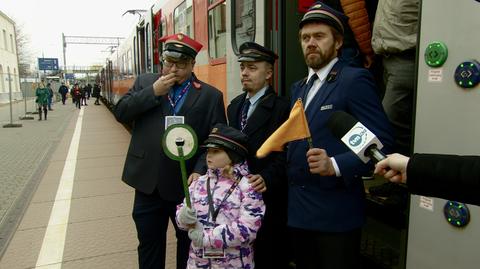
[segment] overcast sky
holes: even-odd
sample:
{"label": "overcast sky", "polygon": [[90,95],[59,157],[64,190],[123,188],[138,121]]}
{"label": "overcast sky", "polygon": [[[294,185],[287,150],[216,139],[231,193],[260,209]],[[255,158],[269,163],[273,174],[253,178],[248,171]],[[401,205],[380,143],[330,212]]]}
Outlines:
{"label": "overcast sky", "polygon": [[[67,36],[88,36],[127,37],[133,30],[139,16],[130,14],[122,15],[128,9],[149,9],[156,0],[38,0],[0,0],[0,10],[12,19],[23,31],[29,37],[30,43],[29,49],[32,53],[35,62],[37,57],[54,58],[59,58],[59,64],[63,67],[62,32]],[[85,45],[67,44],[66,59],[67,65],[87,66],[93,64],[104,64],[108,53],[102,51],[107,50],[106,46]]]}

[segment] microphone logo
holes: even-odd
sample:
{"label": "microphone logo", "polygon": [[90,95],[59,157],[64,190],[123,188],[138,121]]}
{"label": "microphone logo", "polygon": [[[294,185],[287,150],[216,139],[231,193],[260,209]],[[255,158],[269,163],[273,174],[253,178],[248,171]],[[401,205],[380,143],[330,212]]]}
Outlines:
{"label": "microphone logo", "polygon": [[363,146],[367,138],[367,131],[365,128],[361,127],[356,127],[350,131],[350,137],[348,138],[348,142],[350,146],[355,147]]}

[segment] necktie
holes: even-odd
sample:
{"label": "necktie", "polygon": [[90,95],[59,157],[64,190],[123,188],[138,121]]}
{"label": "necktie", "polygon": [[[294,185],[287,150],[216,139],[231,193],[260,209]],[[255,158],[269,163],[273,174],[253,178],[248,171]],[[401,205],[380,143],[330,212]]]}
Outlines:
{"label": "necktie", "polygon": [[306,105],[307,99],[306,101],[309,92],[312,87],[314,83],[318,78],[317,74],[315,72],[310,78],[307,83],[305,87],[304,95],[302,99],[304,106]]}
{"label": "necktie", "polygon": [[246,126],[247,122],[248,111],[250,106],[250,102],[249,99],[246,99],[242,107],[241,115],[240,126],[241,130],[243,131]]}

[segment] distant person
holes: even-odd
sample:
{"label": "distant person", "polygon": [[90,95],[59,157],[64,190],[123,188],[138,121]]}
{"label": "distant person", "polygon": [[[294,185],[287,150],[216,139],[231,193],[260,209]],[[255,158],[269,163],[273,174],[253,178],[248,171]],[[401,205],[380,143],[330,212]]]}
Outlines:
{"label": "distant person", "polygon": [[81,106],[86,106],[88,105],[87,102],[86,98],[87,94],[87,86],[83,84],[82,85],[80,88],[80,102]]}
{"label": "distant person", "polygon": [[96,98],[95,102],[93,103],[96,105],[100,105],[99,101],[100,95],[101,90],[100,85],[99,86],[96,82],[93,87],[92,97]]}
{"label": "distant person", "polygon": [[393,182],[407,184],[409,192],[420,195],[431,196],[473,204],[480,205],[480,156],[474,156],[443,155],[439,154],[424,154],[414,153],[411,158],[400,154],[394,154],[390,155],[385,159],[377,163],[375,173],[383,176]]}
{"label": "distant person", "polygon": [[255,191],[248,178],[249,173],[246,160],[247,152],[247,136],[235,128],[220,124],[216,124],[203,146],[208,149],[206,160],[208,171],[192,183],[189,188],[192,209],[187,207],[185,201],[177,207],[176,219],[179,227],[187,231],[192,242],[188,262],[188,268],[254,268],[254,256],[253,243],[260,227],[265,210],[265,206],[261,194]]}
{"label": "distant person", "polygon": [[42,119],[42,110],[43,108],[44,120],[47,120],[48,104],[49,91],[47,87],[45,86],[43,82],[41,82],[37,88],[35,92],[36,96],[36,101],[39,113],[39,119],[37,120],[41,121]]}
{"label": "distant person", "polygon": [[73,101],[78,109],[82,108],[81,107],[81,89],[79,87],[78,83],[75,83],[71,91],[71,93]]}
{"label": "distant person", "polygon": [[[122,181],[136,189],[132,216],[135,222],[139,242],[138,251],[140,268],[164,268],[166,251],[165,246],[169,219],[174,224],[177,240],[177,269],[182,269],[186,267],[190,242],[187,231],[179,230],[175,220],[176,206],[182,202],[184,195],[179,162],[170,159],[164,154],[161,139],[167,127],[174,123],[186,123],[195,131],[199,141],[205,141],[214,125],[226,122],[225,110],[222,93],[216,88],[197,79],[193,71],[196,56],[203,45],[183,34],[179,33],[159,39],[165,42],[162,61],[163,65],[162,74],[146,73],[137,77],[132,87],[117,103],[113,110],[116,119],[122,123],[133,123],[132,137],[123,172]],[[186,161],[186,167],[190,179],[197,178],[206,172],[206,167],[204,151],[200,149],[195,156]]]}
{"label": "distant person", "polygon": [[67,97],[68,91],[68,87],[64,85],[66,84],[63,82],[62,82],[60,87],[59,88],[58,92],[61,94],[62,98],[62,104],[65,105],[65,102]]}
{"label": "distant person", "polygon": [[88,101],[92,93],[92,87],[90,83],[89,83],[85,86],[86,92],[86,98]]}
{"label": "distant person", "polygon": [[48,82],[46,87],[48,91],[48,110],[50,111],[54,110],[52,108],[53,95],[53,91],[51,87],[51,84],[49,83]]}

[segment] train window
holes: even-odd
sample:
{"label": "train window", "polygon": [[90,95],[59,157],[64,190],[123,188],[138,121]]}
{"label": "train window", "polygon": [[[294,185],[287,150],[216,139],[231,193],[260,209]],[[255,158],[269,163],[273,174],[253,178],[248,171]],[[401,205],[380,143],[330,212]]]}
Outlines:
{"label": "train window", "polygon": [[209,7],[208,14],[208,25],[209,47],[209,53],[210,57],[214,59],[221,58],[226,56],[226,2],[224,1],[215,4]]}
{"label": "train window", "polygon": [[231,22],[232,32],[232,46],[234,51],[238,56],[238,49],[240,45],[246,42],[251,41],[253,42],[255,38],[255,0],[238,0],[232,2],[232,12],[231,16],[232,18]]}
{"label": "train window", "polygon": [[132,64],[132,51],[130,48],[127,52],[127,71],[128,75],[133,75]]}
{"label": "train window", "polygon": [[146,59],[145,66],[146,64],[145,68],[147,71],[147,72],[151,71],[151,59],[152,61],[151,52],[151,41],[150,43],[151,37],[150,24],[147,24],[146,28],[146,32],[145,37],[146,46],[145,61]]}
{"label": "train window", "polygon": [[161,35],[162,37],[167,35],[167,23],[165,18],[162,18],[161,25]]}
{"label": "train window", "polygon": [[122,56],[121,71],[121,75],[120,73],[121,79],[122,79],[126,78],[125,77],[126,72],[127,74],[127,56],[128,55],[124,54]]}
{"label": "train window", "polygon": [[193,26],[194,28],[193,19],[193,11],[192,0],[187,0],[183,2],[174,10],[174,33],[183,33],[187,35],[192,38],[194,38],[194,31]]}

